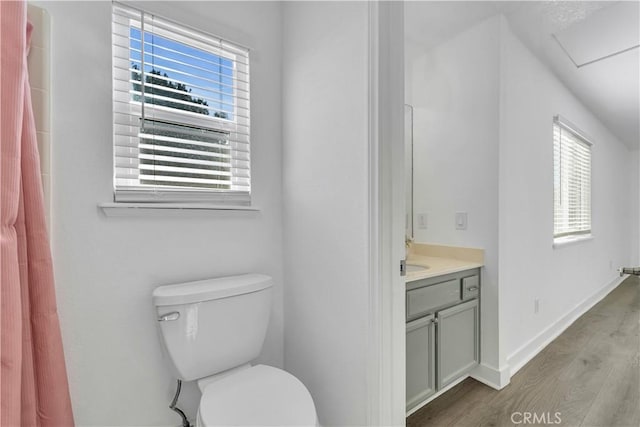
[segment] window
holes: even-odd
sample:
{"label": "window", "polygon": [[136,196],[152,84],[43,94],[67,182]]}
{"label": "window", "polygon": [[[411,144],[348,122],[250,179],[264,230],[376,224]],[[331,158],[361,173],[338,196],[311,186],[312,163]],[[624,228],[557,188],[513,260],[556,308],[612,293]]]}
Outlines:
{"label": "window", "polygon": [[191,202],[200,201],[250,204],[250,170],[249,65],[248,50],[232,43],[191,29],[138,10],[113,3],[113,68],[114,182],[116,202]]}
{"label": "window", "polygon": [[558,116],[554,120],[553,129],[554,151],[554,239],[570,236],[587,235],[591,233],[591,144],[576,127]]}

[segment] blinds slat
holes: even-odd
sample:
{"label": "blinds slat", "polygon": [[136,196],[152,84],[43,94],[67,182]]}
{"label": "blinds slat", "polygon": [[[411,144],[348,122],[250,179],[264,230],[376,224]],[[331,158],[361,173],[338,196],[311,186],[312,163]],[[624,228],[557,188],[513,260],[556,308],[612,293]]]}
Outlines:
{"label": "blinds slat", "polygon": [[223,159],[228,163],[232,157],[228,154],[222,153],[207,152],[199,150],[194,150],[176,147],[171,147],[170,150],[172,151],[165,151],[163,146],[149,144],[139,143],[139,150],[148,150],[152,152],[164,153],[169,152],[181,153],[195,155],[206,155],[212,158]]}
{"label": "blinds slat", "polygon": [[187,176],[191,174],[196,175],[229,176],[232,174],[228,171],[212,170],[199,168],[167,166],[154,164],[148,164],[140,162],[138,166],[140,170],[141,174],[161,175],[164,173],[172,172],[181,176]]}
{"label": "blinds slat", "polygon": [[224,184],[228,185],[230,184],[229,180],[213,179],[200,178],[190,177],[174,176],[167,174],[163,174],[159,171],[156,171],[151,174],[144,174],[144,169],[140,169],[140,179],[152,181],[158,181],[166,183],[172,182],[184,184]]}
{"label": "blinds slat", "polygon": [[173,143],[191,146],[192,149],[197,149],[198,146],[203,152],[212,151],[219,152],[222,150],[226,152],[232,149],[226,144],[224,144],[224,140],[211,140],[207,141],[194,139],[185,137],[188,135],[182,135],[183,137],[178,137],[166,135],[149,133],[143,131],[138,134],[142,144],[156,143],[160,144],[164,142]]}
{"label": "blinds slat", "polygon": [[160,155],[141,153],[136,159],[136,161],[151,162],[158,162],[179,165],[183,165],[186,167],[192,167],[198,169],[202,169],[225,168],[230,170],[232,168],[228,163],[219,161],[212,161],[199,159]]}

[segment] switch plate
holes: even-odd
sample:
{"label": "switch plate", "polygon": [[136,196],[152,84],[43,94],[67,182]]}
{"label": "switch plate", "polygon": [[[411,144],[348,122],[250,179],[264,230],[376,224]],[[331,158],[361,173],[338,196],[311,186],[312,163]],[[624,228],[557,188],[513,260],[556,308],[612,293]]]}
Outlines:
{"label": "switch plate", "polygon": [[427,229],[428,227],[428,215],[425,213],[421,213],[417,214],[417,228],[420,229]]}
{"label": "switch plate", "polygon": [[467,221],[468,217],[466,212],[457,212],[455,215],[455,229],[458,230],[466,230],[467,228]]}

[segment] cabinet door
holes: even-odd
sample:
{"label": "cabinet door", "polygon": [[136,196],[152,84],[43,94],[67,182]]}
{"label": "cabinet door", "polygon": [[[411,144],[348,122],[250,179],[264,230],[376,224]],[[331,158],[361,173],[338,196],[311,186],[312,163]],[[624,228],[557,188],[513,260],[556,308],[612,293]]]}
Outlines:
{"label": "cabinet door", "polygon": [[435,332],[434,315],[428,315],[406,324],[406,390],[407,410],[411,409],[435,392]]}
{"label": "cabinet door", "polygon": [[479,355],[479,325],[478,300],[477,299],[437,312],[438,331],[437,336],[438,368],[438,389],[442,388],[471,370],[478,363]]}

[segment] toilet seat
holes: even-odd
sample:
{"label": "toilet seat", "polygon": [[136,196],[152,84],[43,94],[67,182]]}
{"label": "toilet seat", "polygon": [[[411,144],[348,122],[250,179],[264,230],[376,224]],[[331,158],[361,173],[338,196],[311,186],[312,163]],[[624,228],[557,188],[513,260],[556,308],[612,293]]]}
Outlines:
{"label": "toilet seat", "polygon": [[198,424],[203,427],[228,426],[316,426],[317,422],[315,409],[312,398],[305,386],[294,376],[282,370],[264,365],[258,365],[240,371],[207,385],[203,392],[198,413]]}

